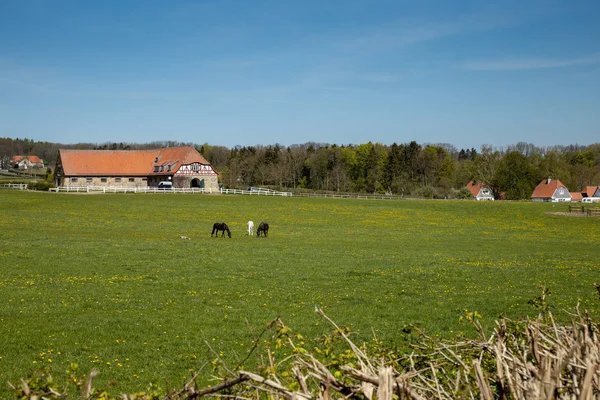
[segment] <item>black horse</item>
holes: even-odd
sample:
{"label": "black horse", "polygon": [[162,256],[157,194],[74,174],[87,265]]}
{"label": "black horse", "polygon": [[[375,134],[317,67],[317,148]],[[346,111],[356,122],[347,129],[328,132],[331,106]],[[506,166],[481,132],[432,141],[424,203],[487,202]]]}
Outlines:
{"label": "black horse", "polygon": [[229,228],[226,223],[222,222],[223,223],[215,223],[212,230],[211,237],[216,233],[215,237],[219,237],[218,236],[219,231],[222,231],[222,236],[220,237],[224,237],[226,231],[227,233],[229,238],[231,238],[231,233]]}
{"label": "black horse", "polygon": [[265,237],[267,237],[269,228],[269,224],[265,222],[261,222],[257,230],[257,237],[260,237],[261,233],[262,232]]}

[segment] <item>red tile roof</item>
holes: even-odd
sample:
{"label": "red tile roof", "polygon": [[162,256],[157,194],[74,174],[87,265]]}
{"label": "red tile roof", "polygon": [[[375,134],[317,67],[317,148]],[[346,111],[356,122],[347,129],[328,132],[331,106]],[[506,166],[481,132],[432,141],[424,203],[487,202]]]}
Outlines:
{"label": "red tile roof", "polygon": [[481,181],[475,181],[473,180],[467,184],[466,188],[472,193],[473,197],[476,197],[479,193],[482,188],[486,187],[488,186],[484,185]]}
{"label": "red tile roof", "polygon": [[574,201],[582,201],[583,197],[582,193],[578,192],[570,192],[570,194],[573,202]]}
{"label": "red tile roof", "polygon": [[599,186],[588,186],[583,190],[582,194],[586,197],[592,197]]}
{"label": "red tile roof", "polygon": [[531,198],[552,198],[552,197],[556,190],[560,187],[567,188],[564,184],[557,179],[545,179],[539,183],[536,187],[532,193]]}
{"label": "red tile roof", "polygon": [[[210,165],[197,150],[190,146],[149,150],[60,150],[60,158],[65,176],[138,176],[161,175],[172,175],[184,164],[200,163],[206,165]],[[164,172],[155,173],[155,166],[164,166]],[[168,171],[167,165],[172,165],[172,171]]]}
{"label": "red tile roof", "polygon": [[33,155],[27,156],[20,155],[16,156],[13,156],[11,160],[17,163],[23,160],[23,159],[27,159],[32,163],[43,163],[42,159],[41,159],[37,156]]}

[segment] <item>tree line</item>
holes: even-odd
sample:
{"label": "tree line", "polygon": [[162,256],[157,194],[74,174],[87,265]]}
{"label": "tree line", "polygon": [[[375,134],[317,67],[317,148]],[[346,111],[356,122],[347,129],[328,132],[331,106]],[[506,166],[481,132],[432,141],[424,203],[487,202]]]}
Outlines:
{"label": "tree line", "polygon": [[60,148],[110,150],[132,150],[190,145],[195,147],[220,174],[221,183],[227,188],[267,187],[282,190],[311,190],[344,193],[384,193],[410,197],[441,198],[468,197],[465,187],[471,180],[483,182],[491,189],[496,198],[515,199],[527,199],[540,181],[548,177],[560,179],[571,191],[582,191],[586,186],[600,185],[600,144],[538,147],[533,144],[522,142],[502,148],[485,145],[480,148],[459,149],[448,143],[420,144],[415,141],[387,145],[371,142],[360,144],[337,145],[312,142],[287,146],[279,145],[236,146],[232,148],[207,144],[200,145],[173,141],[152,142],[143,144],[127,143],[82,143],[68,145],[24,139],[0,138],[0,161],[4,161],[15,155],[36,155],[53,167]]}
{"label": "tree line", "polygon": [[581,191],[587,186],[600,185],[600,143],[584,146],[577,145],[542,147],[522,142],[502,148],[485,145],[478,150],[473,148],[457,150],[452,144],[422,144],[413,141],[406,143],[387,145],[372,142],[356,145],[337,145],[310,143],[286,147],[279,145],[236,147],[232,149],[218,146],[203,145],[197,148],[203,155],[221,174],[222,183],[227,187],[265,186],[283,190],[302,189],[337,192],[384,193],[404,196],[434,198],[451,198],[470,196],[464,188],[472,180],[483,182],[491,189],[496,198],[516,199],[528,199],[539,182],[548,177],[560,179],[571,191]]}

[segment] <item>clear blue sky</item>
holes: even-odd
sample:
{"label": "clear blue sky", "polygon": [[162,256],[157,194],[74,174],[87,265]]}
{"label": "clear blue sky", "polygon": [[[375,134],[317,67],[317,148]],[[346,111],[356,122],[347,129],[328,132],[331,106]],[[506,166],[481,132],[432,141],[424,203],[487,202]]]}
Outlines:
{"label": "clear blue sky", "polygon": [[369,0],[141,0],[0,0],[0,136],[66,143],[143,142],[170,140],[228,146],[278,143],[288,145],[311,141],[341,144],[376,142],[452,143],[459,148],[479,148],[483,143],[501,147],[523,141],[542,146],[558,144],[587,144],[600,142],[600,0],[535,1]]}

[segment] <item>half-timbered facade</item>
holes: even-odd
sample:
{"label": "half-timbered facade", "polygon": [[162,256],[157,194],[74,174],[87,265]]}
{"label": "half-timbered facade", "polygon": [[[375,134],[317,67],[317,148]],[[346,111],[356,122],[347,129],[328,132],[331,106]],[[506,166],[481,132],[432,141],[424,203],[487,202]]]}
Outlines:
{"label": "half-timbered facade", "polygon": [[218,190],[218,175],[213,168],[196,149],[190,146],[148,150],[60,150],[54,177],[56,186],[85,186],[152,187],[159,186],[159,182],[172,182],[172,186],[176,188],[187,188],[192,187]]}

